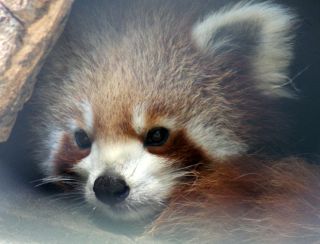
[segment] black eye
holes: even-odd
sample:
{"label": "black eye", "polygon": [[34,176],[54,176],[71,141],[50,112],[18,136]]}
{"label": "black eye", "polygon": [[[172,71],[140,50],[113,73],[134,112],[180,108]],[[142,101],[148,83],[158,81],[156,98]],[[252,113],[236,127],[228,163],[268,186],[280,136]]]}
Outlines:
{"label": "black eye", "polygon": [[145,146],[160,146],[166,143],[167,140],[169,136],[169,132],[168,129],[161,127],[157,127],[159,128],[154,128],[148,131],[147,135],[144,142]]}
{"label": "black eye", "polygon": [[90,139],[86,132],[84,130],[80,129],[81,130],[77,130],[74,135],[75,139],[76,142],[79,148],[83,149],[87,149],[91,147],[91,143],[92,144]]}

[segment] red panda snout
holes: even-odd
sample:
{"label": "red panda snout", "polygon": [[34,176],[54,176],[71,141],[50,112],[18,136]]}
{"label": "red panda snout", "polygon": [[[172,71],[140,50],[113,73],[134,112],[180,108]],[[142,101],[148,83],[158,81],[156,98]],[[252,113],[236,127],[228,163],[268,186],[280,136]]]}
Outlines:
{"label": "red panda snout", "polygon": [[93,190],[97,199],[108,205],[115,205],[124,201],[128,196],[130,192],[130,189],[126,182],[119,176],[114,175],[107,173],[101,176],[100,176],[96,179],[94,183]]}

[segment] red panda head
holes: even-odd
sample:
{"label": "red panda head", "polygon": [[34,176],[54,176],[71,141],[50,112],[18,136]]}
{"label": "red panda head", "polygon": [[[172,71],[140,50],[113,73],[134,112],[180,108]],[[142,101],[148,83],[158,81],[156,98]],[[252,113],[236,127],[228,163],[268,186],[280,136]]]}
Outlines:
{"label": "red panda head", "polygon": [[[86,199],[115,218],[136,219],[157,212],[166,201],[177,184],[196,176],[202,170],[214,166],[214,162],[243,155],[257,145],[271,143],[281,129],[273,123],[279,118],[273,106],[277,98],[292,96],[285,87],[287,70],[291,57],[290,31],[293,24],[292,16],[284,9],[276,5],[262,3],[258,4],[240,4],[211,13],[197,21],[186,12],[182,14],[164,7],[156,9],[145,4],[139,11],[127,9],[116,9],[111,6],[102,13],[104,17],[91,22],[92,15],[85,24],[76,13],[72,16],[66,30],[48,60],[39,79],[39,86],[35,100],[41,113],[35,122],[36,131],[39,136],[39,157],[46,175],[63,180],[64,175],[77,175]],[[123,13],[121,21],[112,19],[111,11]]]}

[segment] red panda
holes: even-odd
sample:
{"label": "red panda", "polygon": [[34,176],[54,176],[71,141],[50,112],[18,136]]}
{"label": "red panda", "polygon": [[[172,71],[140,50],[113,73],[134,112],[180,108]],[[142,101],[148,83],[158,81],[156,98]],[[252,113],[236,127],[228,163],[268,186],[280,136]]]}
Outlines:
{"label": "red panda", "polygon": [[127,221],[134,221],[152,216],[156,219],[151,228],[152,233],[159,231],[172,240],[185,236],[187,240],[198,240],[203,242],[267,240],[283,241],[295,239],[302,229],[316,235],[318,231],[312,224],[317,222],[318,215],[316,191],[318,187],[316,168],[296,159],[287,159],[277,162],[263,160],[268,147],[280,142],[286,127],[278,104],[281,99],[294,96],[289,87],[288,70],[292,56],[292,45],[295,17],[288,9],[273,3],[244,2],[228,4],[223,1],[190,1],[130,0],[86,1],[76,1],[64,32],[48,58],[39,76],[34,98],[33,130],[36,138],[37,160],[46,177],[44,181],[55,182],[82,191],[87,202],[104,212],[106,217]]}

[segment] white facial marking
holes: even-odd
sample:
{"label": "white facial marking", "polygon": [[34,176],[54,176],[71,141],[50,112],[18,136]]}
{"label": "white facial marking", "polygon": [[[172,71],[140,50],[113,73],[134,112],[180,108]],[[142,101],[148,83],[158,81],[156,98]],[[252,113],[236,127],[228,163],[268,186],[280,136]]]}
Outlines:
{"label": "white facial marking", "polygon": [[63,131],[59,130],[56,128],[50,128],[49,136],[49,140],[46,141],[46,145],[45,146],[48,150],[49,151],[49,155],[48,159],[42,162],[41,166],[44,171],[46,174],[47,175],[53,175],[54,171],[54,161],[60,147],[63,135]]}
{"label": "white facial marking", "polygon": [[146,125],[145,110],[145,106],[143,105],[139,105],[134,108],[132,119],[132,125],[135,130],[138,134],[141,134]]}
{"label": "white facial marking", "polygon": [[83,117],[86,125],[86,130],[87,128],[90,132],[91,131],[93,130],[94,118],[93,112],[91,104],[87,101],[85,101],[81,103]]}
{"label": "white facial marking", "polygon": [[170,130],[174,130],[177,129],[177,124],[175,119],[173,118],[161,118],[158,122],[158,126],[166,128]]}
{"label": "white facial marking", "polygon": [[[85,188],[85,194],[87,201],[102,209],[110,216],[123,219],[134,219],[144,217],[158,210],[170,193],[177,180],[184,173],[174,171],[167,160],[152,154],[146,151],[141,143],[137,141],[133,141],[125,143],[110,144],[102,143],[93,145],[90,155],[81,161],[75,168],[80,174],[87,176],[87,182]],[[93,186],[96,179],[100,176],[109,172],[121,176],[130,188],[130,193],[126,200],[116,206],[120,212],[116,211],[111,207],[97,200],[93,191]]]}
{"label": "white facial marking", "polygon": [[[216,125],[216,126],[213,125],[209,127],[205,128],[201,120],[196,118],[187,124],[187,131],[190,136],[198,145],[202,146],[202,148],[206,148],[208,153],[213,157],[222,159],[233,156],[243,154],[247,149],[247,145],[243,143],[237,138],[233,135],[232,135],[230,131],[221,129],[221,126]],[[220,129],[214,129],[218,127]]]}

